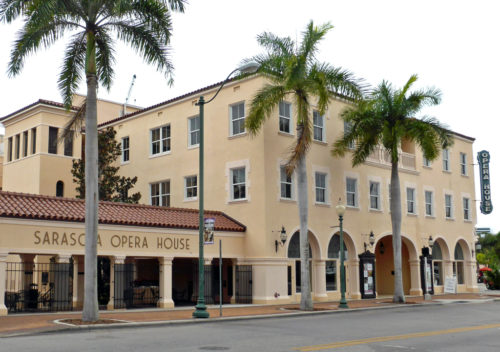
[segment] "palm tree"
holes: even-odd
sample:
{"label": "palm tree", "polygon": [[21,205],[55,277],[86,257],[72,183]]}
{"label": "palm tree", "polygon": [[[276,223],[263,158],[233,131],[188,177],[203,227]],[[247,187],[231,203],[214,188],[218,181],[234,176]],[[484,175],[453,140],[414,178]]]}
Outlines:
{"label": "palm tree", "polygon": [[26,57],[42,47],[49,47],[66,34],[71,35],[67,45],[58,84],[66,107],[70,108],[73,95],[79,84],[84,72],[87,86],[85,117],[86,138],[85,149],[86,166],[85,171],[86,194],[85,199],[86,212],[85,221],[86,240],[85,251],[85,281],[84,304],[82,317],[83,321],[96,321],[98,317],[97,282],[98,175],[97,152],[97,104],[96,99],[98,82],[109,91],[113,79],[115,58],[114,41],[113,36],[128,44],[138,52],[147,63],[154,64],[171,81],[173,68],[168,56],[167,46],[171,36],[171,10],[183,12],[185,0],[152,1],[110,0],[0,0],[0,21],[10,23],[21,16],[25,21],[12,50],[8,70],[9,76],[16,76],[22,69]]}
{"label": "palm tree", "polygon": [[417,76],[413,74],[402,89],[394,89],[390,83],[384,81],[363,100],[343,111],[341,116],[350,128],[345,132],[343,137],[335,141],[332,155],[342,158],[351,145],[356,142],[352,157],[353,166],[361,164],[380,144],[390,156],[391,164],[390,206],[392,227],[392,239],[394,255],[394,292],[393,303],[405,303],[402,278],[401,247],[401,198],[398,168],[399,160],[399,149],[402,141],[412,141],[419,145],[425,158],[432,160],[438,157],[441,148],[446,148],[453,143],[451,132],[438,122],[435,118],[426,116],[418,119],[414,117],[424,106],[440,104],[441,93],[438,89],[430,88],[409,92],[412,85],[417,80]]}
{"label": "palm tree", "polygon": [[308,149],[311,143],[311,103],[317,100],[317,108],[320,114],[324,114],[327,109],[332,97],[339,94],[350,97],[356,97],[360,95],[362,90],[358,82],[349,71],[334,67],[329,64],[318,62],[316,58],[319,43],[333,26],[329,22],[318,27],[311,20],[302,34],[302,40],[300,44],[287,37],[282,38],[266,32],[258,36],[258,43],[266,50],[265,54],[254,56],[246,62],[257,62],[259,66],[258,72],[268,78],[268,82],[257,92],[252,101],[246,124],[250,134],[254,135],[258,133],[265,120],[271,116],[281,101],[288,97],[292,97],[296,106],[297,138],[286,166],[287,173],[291,175],[296,169],[298,178],[298,202],[300,225],[301,295],[301,310],[313,310],[309,275],[308,228],[308,190],[307,186],[306,157]]}

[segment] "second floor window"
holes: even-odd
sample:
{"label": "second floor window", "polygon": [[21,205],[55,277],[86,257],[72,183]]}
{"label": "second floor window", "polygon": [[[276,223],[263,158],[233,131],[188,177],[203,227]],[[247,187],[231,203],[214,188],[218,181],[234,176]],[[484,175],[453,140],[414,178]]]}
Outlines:
{"label": "second floor window", "polygon": [[291,104],[286,102],[280,102],[279,105],[279,130],[280,132],[291,133]]}
{"label": "second floor window", "polygon": [[20,134],[17,134],[15,137],[15,158],[18,159],[20,158]]}
{"label": "second floor window", "polygon": [[128,136],[122,138],[121,148],[122,150],[122,162],[124,163],[129,161],[130,159],[130,141]]}
{"label": "second floor window", "polygon": [[426,216],[433,216],[433,192],[431,191],[425,191],[425,206]]}
{"label": "second floor window", "polygon": [[231,169],[231,199],[233,200],[246,199],[246,182],[245,167],[240,167],[242,168],[237,168]]}
{"label": "second floor window", "polygon": [[371,182],[369,183],[370,195],[370,209],[374,209],[379,210],[380,208],[380,183],[378,182]]}
{"label": "second floor window", "polygon": [[28,154],[28,131],[24,131],[26,132],[23,132],[23,157],[26,157]]}
{"label": "second floor window", "polygon": [[170,207],[170,181],[164,181],[162,182],[154,183],[150,184],[151,205],[157,206],[161,206]]}
{"label": "second floor window", "polygon": [[188,119],[188,132],[189,134],[188,139],[189,147],[198,146],[200,142],[200,120],[199,116],[195,116]]}
{"label": "second floor window", "polygon": [[320,115],[321,114],[317,111],[313,111],[313,122],[314,134],[313,138],[314,140],[323,142],[325,141],[324,130],[324,116]]}
{"label": "second floor window", "polygon": [[443,149],[442,151],[443,167],[443,171],[450,171],[449,156],[449,150],[447,149]]}
{"label": "second floor window", "polygon": [[285,166],[281,166],[280,169],[280,197],[283,199],[292,199],[292,176],[287,175]]}
{"label": "second floor window", "polygon": [[14,138],[10,137],[8,139],[8,151],[7,149],[8,156],[7,160],[10,161],[12,161],[13,145],[13,139]]}
{"label": "second floor window", "polygon": [[72,131],[68,131],[68,133],[65,138],[64,141],[64,155],[67,156],[73,156],[73,144],[74,132]]}
{"label": "second floor window", "polygon": [[460,165],[461,175],[463,176],[467,176],[467,155],[464,153],[460,153]]}
{"label": "second floor window", "polygon": [[415,214],[416,213],[415,202],[415,189],[413,188],[408,188],[406,189],[407,197],[407,213],[411,214]]}
{"label": "second floor window", "polygon": [[197,176],[196,175],[192,176],[185,177],[185,199],[195,199],[197,196]]}
{"label": "second floor window", "polygon": [[346,181],[346,202],[347,206],[356,207],[357,207],[357,180],[353,178],[347,178]]}
{"label": "second floor window", "polygon": [[36,137],[37,131],[36,127],[31,129],[31,146],[32,154],[35,154],[36,152]]}
{"label": "second floor window", "polygon": [[423,157],[423,166],[427,167],[431,167],[431,161],[424,156]]}
{"label": "second floor window", "polygon": [[170,125],[166,125],[159,128],[153,129],[151,131],[151,154],[154,155],[170,152],[171,148],[171,130]]}
{"label": "second floor window", "polygon": [[453,215],[452,212],[452,196],[447,194],[445,196],[445,217],[449,219],[450,217],[451,219]]}
{"label": "second floor window", "polygon": [[230,106],[230,128],[231,136],[237,135],[245,133],[245,108],[244,103],[240,103]]}
{"label": "second floor window", "polygon": [[470,214],[470,199],[464,197],[463,200],[463,204],[464,220],[469,220],[471,219]]}
{"label": "second floor window", "polygon": [[326,180],[326,174],[324,173],[316,172],[315,175],[315,185],[316,195],[315,199],[317,203],[326,203],[326,193],[327,189]]}
{"label": "second floor window", "polygon": [[48,153],[53,154],[57,154],[57,146],[58,132],[58,128],[53,127],[49,127],[49,134],[48,149]]}

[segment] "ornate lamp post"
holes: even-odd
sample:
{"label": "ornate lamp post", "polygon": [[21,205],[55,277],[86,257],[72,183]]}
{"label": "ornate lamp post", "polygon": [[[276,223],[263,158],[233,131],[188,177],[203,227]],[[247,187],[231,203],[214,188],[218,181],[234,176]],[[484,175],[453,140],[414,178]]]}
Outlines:
{"label": "ornate lamp post", "polygon": [[205,101],[203,96],[201,96],[196,104],[199,108],[200,129],[199,152],[199,251],[198,290],[198,297],[196,309],[193,313],[193,318],[208,318],[209,314],[206,309],[204,294],[204,213],[204,106],[214,100],[223,87],[234,73],[238,71],[244,74],[254,73],[258,69],[258,64],[251,62],[232,71],[223,82],[213,97],[207,101]]}
{"label": "ornate lamp post", "polygon": [[336,212],[339,218],[340,236],[340,267],[341,289],[341,299],[339,303],[339,308],[348,308],[347,302],[345,296],[345,291],[346,289],[345,284],[344,255],[343,227],[343,216],[345,212],[345,206],[341,203],[339,198],[339,203],[336,207]]}

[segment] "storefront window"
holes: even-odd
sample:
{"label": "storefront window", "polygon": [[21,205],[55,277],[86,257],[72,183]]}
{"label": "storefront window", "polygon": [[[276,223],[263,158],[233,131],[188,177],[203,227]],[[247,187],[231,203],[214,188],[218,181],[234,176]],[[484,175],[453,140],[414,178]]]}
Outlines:
{"label": "storefront window", "polygon": [[457,243],[456,248],[455,246],[454,256],[455,262],[454,260],[453,271],[454,275],[457,279],[457,283],[460,284],[464,284],[464,259],[462,247]]}
{"label": "storefront window", "polygon": [[[291,237],[288,249],[288,258],[294,259],[295,265],[295,292],[300,294],[301,290],[301,273],[300,250],[300,235],[298,231]],[[312,252],[310,244],[309,245],[309,256],[310,260],[309,264],[310,274],[310,284],[312,281],[312,268],[311,264]],[[290,275],[288,280],[291,281]],[[289,281],[289,286],[291,284]]]}
{"label": "storefront window", "polygon": [[433,245],[432,250],[432,256],[433,260],[432,261],[434,273],[434,284],[435,286],[439,286],[443,285],[443,278],[444,274],[443,271],[442,252],[439,244],[436,240]]}
{"label": "storefront window", "polygon": [[335,260],[327,260],[325,264],[326,280],[326,290],[329,291],[336,291],[337,289],[337,261]]}

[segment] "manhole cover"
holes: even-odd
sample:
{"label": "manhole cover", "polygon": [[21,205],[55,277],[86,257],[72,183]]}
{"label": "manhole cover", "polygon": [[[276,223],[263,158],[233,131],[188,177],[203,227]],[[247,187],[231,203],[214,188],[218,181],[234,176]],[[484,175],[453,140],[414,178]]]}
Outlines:
{"label": "manhole cover", "polygon": [[215,351],[229,350],[229,347],[215,346],[204,346],[199,348],[200,350]]}

